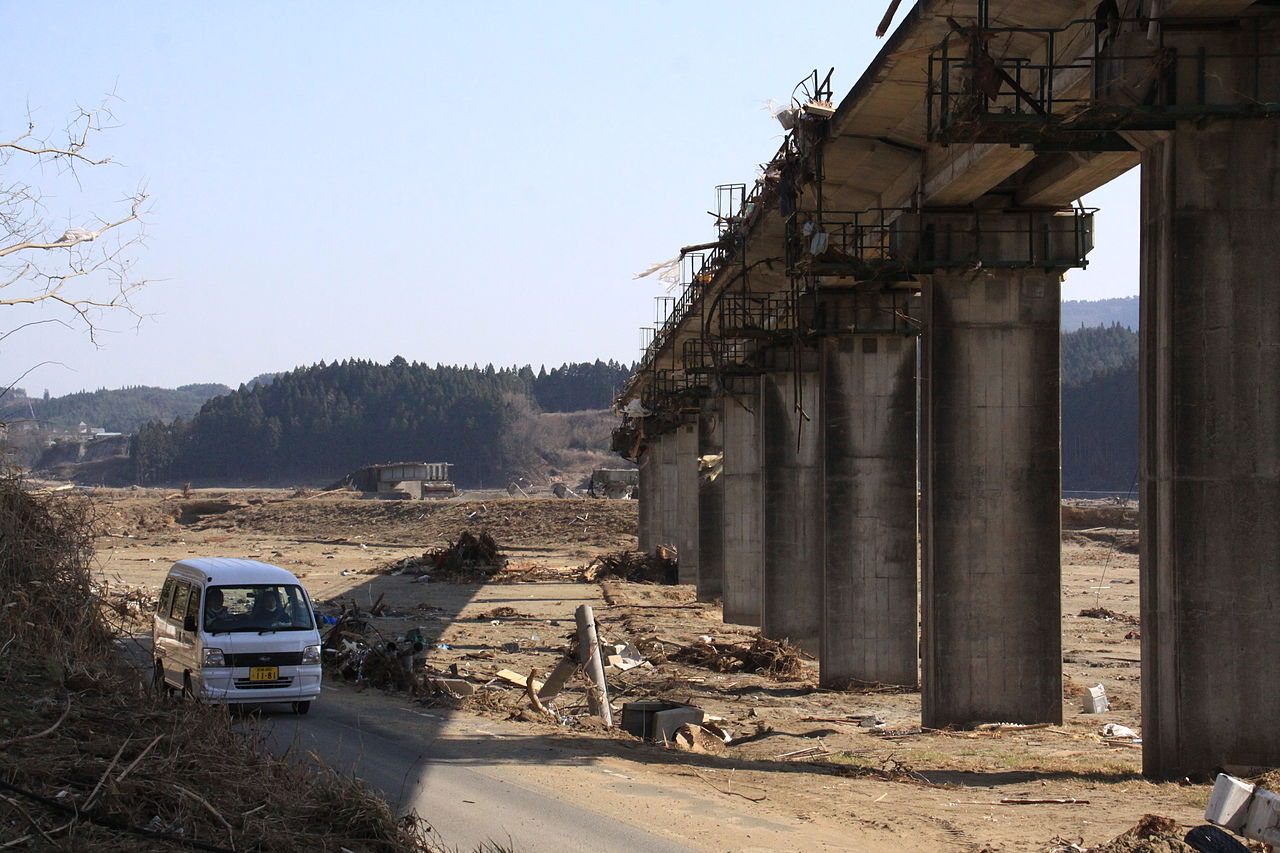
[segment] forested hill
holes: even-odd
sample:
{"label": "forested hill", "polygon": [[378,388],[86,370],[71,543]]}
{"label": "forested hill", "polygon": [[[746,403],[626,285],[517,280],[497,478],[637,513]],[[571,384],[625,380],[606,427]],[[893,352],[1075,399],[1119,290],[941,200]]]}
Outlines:
{"label": "forested hill", "polygon": [[1137,331],[1139,327],[1139,301],[1137,296],[1131,296],[1097,300],[1067,300],[1062,303],[1061,314],[1061,326],[1064,332],[1100,326],[1106,327],[1115,324]]}
{"label": "forested hill", "polygon": [[1116,324],[1106,327],[1083,328],[1062,335],[1062,462],[1064,491],[1088,491],[1129,493],[1137,477],[1139,445],[1138,422],[1138,334],[1123,326]]}
{"label": "forested hill", "polygon": [[192,420],[144,426],[133,439],[132,459],[137,483],[182,480],[233,483],[325,482],[369,463],[408,460],[452,462],[455,481],[467,486],[504,485],[512,471],[529,469],[537,441],[531,423],[543,412],[607,409],[632,368],[616,362],[568,365],[535,374],[530,367],[463,367],[410,363],[398,357],[387,365],[358,360],[321,364],[281,374],[270,383],[247,386],[207,402]]}
{"label": "forested hill", "polygon": [[133,432],[146,423],[192,417],[209,398],[230,392],[231,388],[218,384],[193,384],[174,389],[140,386],[76,393],[54,398],[30,398],[13,394],[0,398],[0,422],[30,419],[50,426],[73,429],[81,422],[113,432]]}

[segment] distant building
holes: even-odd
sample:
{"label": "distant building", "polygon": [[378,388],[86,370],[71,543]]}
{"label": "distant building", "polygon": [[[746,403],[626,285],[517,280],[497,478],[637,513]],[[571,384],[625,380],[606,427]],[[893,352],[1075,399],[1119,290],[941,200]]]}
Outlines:
{"label": "distant building", "polygon": [[457,492],[449,473],[452,463],[400,462],[367,466],[356,471],[346,479],[351,487],[370,496],[392,499],[420,499],[453,497]]}
{"label": "distant building", "polygon": [[594,470],[591,477],[589,492],[593,497],[615,499],[634,497],[639,482],[638,469],[611,469],[603,468]]}

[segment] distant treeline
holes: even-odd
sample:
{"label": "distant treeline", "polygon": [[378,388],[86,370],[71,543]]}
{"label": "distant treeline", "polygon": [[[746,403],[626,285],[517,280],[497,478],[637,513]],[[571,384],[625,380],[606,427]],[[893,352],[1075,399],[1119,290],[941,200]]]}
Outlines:
{"label": "distant treeline", "polygon": [[70,394],[59,397],[28,398],[18,389],[0,399],[0,423],[33,420],[47,427],[74,428],[81,422],[113,432],[131,433],[146,423],[192,417],[206,401],[215,396],[228,393],[232,390],[221,384],[192,384],[173,389],[139,386]]}
{"label": "distant treeline", "polygon": [[1062,303],[1061,314],[1061,324],[1063,331],[1074,331],[1079,329],[1116,324],[1137,331],[1139,327],[1139,301],[1137,296],[1131,296],[1087,301],[1068,300]]}
{"label": "distant treeline", "polygon": [[257,383],[208,401],[192,419],[149,424],[139,429],[130,446],[134,480],[140,483],[178,480],[265,483],[325,481],[367,464],[394,461],[446,461],[454,464],[454,480],[468,487],[505,484],[507,473],[524,461],[527,449],[515,440],[534,408],[552,412],[608,408],[633,368],[613,361],[565,365],[535,374],[530,367],[464,367],[410,363],[399,356],[386,366],[361,359],[316,365],[278,375],[268,384]]}
{"label": "distant treeline", "polygon": [[1062,463],[1064,491],[1100,491],[1127,494],[1133,487],[1138,475],[1139,443],[1138,416],[1138,334],[1118,323],[1106,327],[1084,328],[1062,335]]}

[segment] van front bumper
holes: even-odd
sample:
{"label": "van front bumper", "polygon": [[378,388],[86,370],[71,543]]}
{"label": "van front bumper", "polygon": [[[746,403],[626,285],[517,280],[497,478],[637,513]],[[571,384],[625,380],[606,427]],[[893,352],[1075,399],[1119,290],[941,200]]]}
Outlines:
{"label": "van front bumper", "polygon": [[279,668],[279,677],[276,681],[264,683],[250,681],[248,667],[209,668],[202,672],[202,694],[206,701],[218,703],[257,703],[311,701],[319,696],[322,670],[321,665],[285,666]]}

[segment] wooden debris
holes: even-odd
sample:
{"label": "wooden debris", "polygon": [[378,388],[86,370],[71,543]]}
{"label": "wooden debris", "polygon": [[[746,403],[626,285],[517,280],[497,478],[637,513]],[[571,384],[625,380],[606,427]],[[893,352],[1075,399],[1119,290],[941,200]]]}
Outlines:
{"label": "wooden debris", "polygon": [[832,752],[823,746],[814,746],[774,756],[778,760],[788,761],[808,758],[815,758],[829,756]]}
{"label": "wooden debris", "polygon": [[[786,641],[777,641],[758,634],[752,643],[748,644],[718,642],[701,639],[666,656],[669,660],[705,667],[719,672],[736,673],[759,673],[784,681],[801,680],[805,675],[801,651]],[[641,651],[650,657],[641,643]]]}
{"label": "wooden debris", "polygon": [[531,706],[538,713],[555,719],[555,714],[546,708],[544,704],[540,701],[535,685],[541,685],[536,680],[538,673],[538,669],[533,669],[526,680],[525,691]]}
{"label": "wooden debris", "polygon": [[[526,676],[508,669],[504,669],[498,671],[495,675],[496,678],[518,687],[527,688],[530,682]],[[540,681],[533,681],[534,690],[541,690],[544,684]]]}
{"label": "wooden debris", "polygon": [[584,582],[595,582],[607,579],[614,579],[640,583],[673,584],[678,582],[677,560],[660,555],[649,555],[634,551],[620,551],[610,554],[601,555],[593,560],[581,571],[579,579]]}

